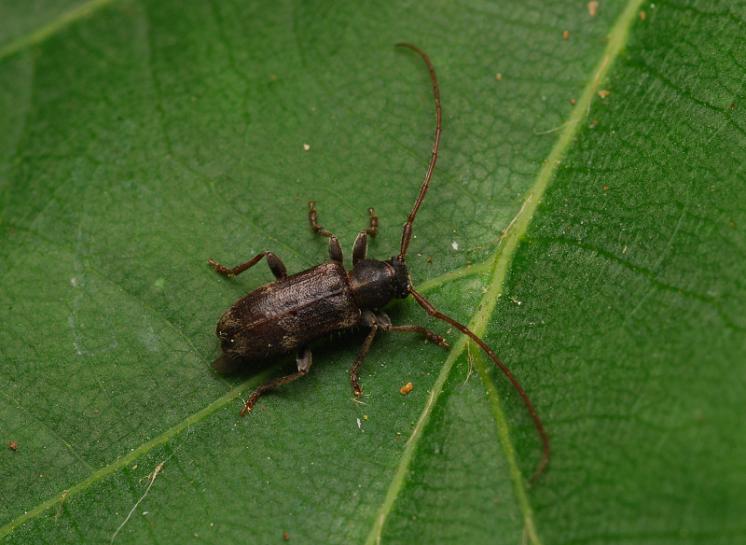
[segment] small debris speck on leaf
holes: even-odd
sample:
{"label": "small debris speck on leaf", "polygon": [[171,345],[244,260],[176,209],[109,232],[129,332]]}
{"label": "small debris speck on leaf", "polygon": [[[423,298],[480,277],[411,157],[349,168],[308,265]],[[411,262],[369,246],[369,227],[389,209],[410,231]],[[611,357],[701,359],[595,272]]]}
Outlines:
{"label": "small debris speck on leaf", "polygon": [[17,451],[18,445],[17,441],[13,440],[8,443],[8,448],[13,451]]}
{"label": "small debris speck on leaf", "polygon": [[587,6],[588,12],[591,17],[595,17],[597,15],[598,11],[599,2],[596,0],[592,0],[588,2]]}
{"label": "small debris speck on leaf", "polygon": [[283,540],[285,541],[289,541],[290,537],[289,538],[289,533],[286,531],[284,531],[282,535]]}
{"label": "small debris speck on leaf", "polygon": [[603,99],[607,98],[610,94],[610,91],[605,89],[603,89],[598,91],[598,96]]}
{"label": "small debris speck on leaf", "polygon": [[502,74],[500,73],[496,73],[495,77],[496,81],[501,81],[502,79]]}
{"label": "small debris speck on leaf", "polygon": [[642,9],[639,13],[639,18],[641,21],[645,21],[647,16],[646,12],[643,10]]}
{"label": "small debris speck on leaf", "polygon": [[306,143],[304,143],[303,146],[304,151],[309,151],[310,149],[310,145]]}
{"label": "small debris speck on leaf", "polygon": [[571,98],[569,101],[572,106],[576,105],[577,101],[575,98]]}
{"label": "small debris speck on leaf", "polygon": [[403,395],[407,395],[413,391],[413,386],[412,382],[408,382],[400,388],[400,393]]}
{"label": "small debris speck on leaf", "polygon": [[567,41],[569,39],[570,35],[569,31],[568,30],[564,30],[562,34],[562,36],[563,40]]}

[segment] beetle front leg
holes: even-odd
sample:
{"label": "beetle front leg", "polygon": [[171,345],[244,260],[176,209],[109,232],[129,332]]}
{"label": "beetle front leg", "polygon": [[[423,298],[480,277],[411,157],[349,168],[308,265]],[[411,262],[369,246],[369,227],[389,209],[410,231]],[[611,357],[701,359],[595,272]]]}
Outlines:
{"label": "beetle front leg", "polygon": [[316,209],[316,201],[309,201],[308,204],[309,210],[308,217],[310,226],[313,231],[321,236],[330,238],[334,236],[333,234],[318,223],[318,213]]}
{"label": "beetle front leg", "polygon": [[341,246],[336,236],[332,235],[329,239],[329,256],[332,261],[341,264],[343,263],[343,256]]}
{"label": "beetle front leg", "polygon": [[389,332],[394,332],[415,333],[421,335],[431,342],[444,349],[448,349],[449,345],[443,337],[432,331],[422,326],[414,325],[393,325],[387,314],[381,312],[377,316],[378,324],[382,331]]}
{"label": "beetle front leg", "polygon": [[232,268],[228,268],[212,259],[208,259],[208,263],[215,271],[224,276],[229,277],[234,277],[251,268],[263,258],[266,257],[267,263],[272,273],[276,279],[284,279],[287,275],[286,269],[281,259],[271,252],[265,251],[258,254],[245,263],[236,266]]}
{"label": "beetle front leg", "polygon": [[315,201],[309,201],[308,205],[309,207],[309,223],[313,231],[321,236],[329,238],[329,254],[330,258],[333,262],[342,263],[343,259],[342,249],[336,236],[318,223],[318,215]]}
{"label": "beetle front leg", "polygon": [[371,344],[377,333],[379,327],[375,315],[369,311],[364,311],[362,318],[362,324],[370,327],[370,331],[366,337],[350,370],[350,379],[354,394],[357,398],[362,395],[362,389],[359,383],[359,371],[370,349]]}
{"label": "beetle front leg", "polygon": [[312,363],[312,353],[307,347],[299,350],[296,357],[297,371],[298,372],[271,380],[258,388],[252,393],[241,411],[241,416],[251,412],[258,399],[265,393],[276,389],[281,386],[294,381],[308,374]]}

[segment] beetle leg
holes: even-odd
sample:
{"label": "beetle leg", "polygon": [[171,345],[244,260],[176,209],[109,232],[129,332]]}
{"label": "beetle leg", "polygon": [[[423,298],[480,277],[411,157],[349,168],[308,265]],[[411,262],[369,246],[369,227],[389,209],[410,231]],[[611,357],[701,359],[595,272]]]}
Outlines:
{"label": "beetle leg", "polygon": [[310,225],[312,230],[322,236],[329,238],[329,251],[330,259],[333,261],[341,264],[343,261],[343,254],[338,240],[334,234],[321,226],[318,222],[318,215],[315,201],[309,201],[309,214],[308,216]]}
{"label": "beetle leg", "polygon": [[234,277],[251,268],[264,257],[266,257],[267,263],[271,271],[276,279],[284,279],[287,275],[287,271],[281,259],[271,252],[265,251],[258,254],[246,262],[232,268],[228,268],[212,259],[208,260],[209,265],[217,272],[222,275],[228,277]]}
{"label": "beetle leg", "polygon": [[364,311],[362,318],[363,325],[369,326],[370,330],[364,341],[350,370],[350,379],[354,394],[357,398],[362,395],[362,389],[359,383],[359,371],[368,353],[373,340],[377,333],[379,327],[375,315],[369,311]]}
{"label": "beetle leg", "polygon": [[367,254],[367,237],[370,236],[374,238],[376,237],[378,230],[378,218],[373,207],[368,209],[369,217],[369,226],[358,234],[353,245],[353,265],[357,263],[358,261],[366,258]]}
{"label": "beetle leg", "polygon": [[296,356],[296,363],[298,372],[303,374],[307,374],[312,364],[312,354],[311,350],[307,347],[302,347],[298,352]]}
{"label": "beetle leg", "polygon": [[359,261],[365,259],[367,254],[367,235],[366,231],[361,231],[357,236],[354,243],[353,248],[353,256],[352,254],[353,266]]}
{"label": "beetle leg", "polygon": [[448,349],[449,345],[443,337],[424,327],[416,325],[393,325],[389,317],[384,313],[379,313],[377,316],[378,324],[381,330],[387,332],[400,332],[420,334],[429,341],[444,349]]}
{"label": "beetle leg", "polygon": [[369,217],[369,226],[364,232],[374,238],[376,237],[378,230],[378,217],[373,207],[368,209]]}
{"label": "beetle leg", "polygon": [[329,255],[331,260],[340,264],[342,264],[343,260],[343,256],[341,246],[336,236],[332,235],[329,239]]}
{"label": "beetle leg", "polygon": [[259,398],[265,393],[276,389],[281,386],[294,381],[308,374],[312,363],[312,353],[307,347],[300,349],[296,357],[297,369],[299,370],[295,373],[274,379],[257,388],[250,396],[240,413],[242,416],[252,411],[254,406]]}
{"label": "beetle leg", "polygon": [[316,201],[309,201],[308,204],[309,210],[308,217],[311,228],[314,232],[324,237],[333,237],[333,234],[318,223],[318,214],[316,208]]}

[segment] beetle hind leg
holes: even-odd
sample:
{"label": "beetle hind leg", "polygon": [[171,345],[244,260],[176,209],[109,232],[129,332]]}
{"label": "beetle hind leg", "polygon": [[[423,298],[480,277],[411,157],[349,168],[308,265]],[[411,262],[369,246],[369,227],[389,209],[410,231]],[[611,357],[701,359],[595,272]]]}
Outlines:
{"label": "beetle hind leg", "polygon": [[212,259],[208,259],[208,263],[215,271],[224,276],[229,277],[234,277],[249,269],[258,263],[262,258],[266,258],[267,263],[273,275],[279,280],[287,277],[287,270],[281,259],[271,252],[265,251],[258,254],[246,262],[231,268],[225,266]]}
{"label": "beetle hind leg", "polygon": [[243,416],[252,411],[254,406],[259,398],[264,394],[296,380],[308,374],[312,363],[312,353],[307,347],[300,349],[296,357],[297,372],[271,380],[256,389],[249,397],[240,413]]}

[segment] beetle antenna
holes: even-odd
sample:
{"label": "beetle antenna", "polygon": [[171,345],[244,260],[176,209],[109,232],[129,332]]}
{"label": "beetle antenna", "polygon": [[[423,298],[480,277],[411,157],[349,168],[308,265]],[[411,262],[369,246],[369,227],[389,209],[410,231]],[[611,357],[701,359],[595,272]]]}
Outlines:
{"label": "beetle antenna", "polygon": [[543,451],[542,456],[530,480],[534,482],[540,477],[547,468],[550,458],[550,444],[548,435],[536,410],[524,389],[506,365],[483,340],[467,327],[439,311],[428,301],[412,287],[410,282],[409,291],[416,301],[429,315],[446,322],[469,337],[489,356],[497,367],[507,378],[519,395],[532,419],[542,443]]}
{"label": "beetle antenna", "polygon": [[427,54],[422,50],[416,46],[408,43],[397,43],[395,46],[407,48],[415,52],[421,56],[427,66],[432,84],[435,107],[436,121],[434,140],[431,159],[417,198],[404,226],[402,235],[400,252],[398,257],[399,261],[403,261],[406,255],[412,234],[412,224],[428,190],[438,156],[442,125],[442,119],[439,86],[435,70]]}

